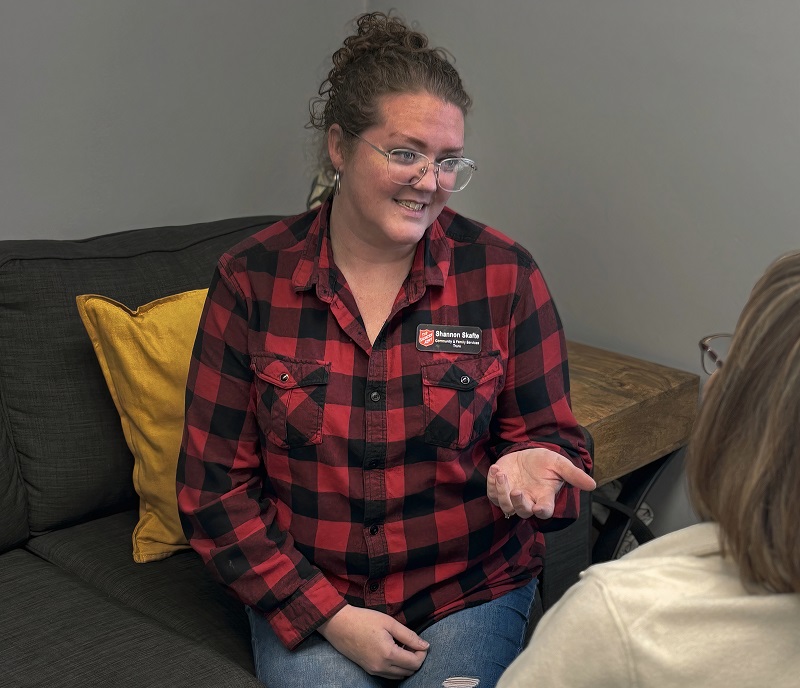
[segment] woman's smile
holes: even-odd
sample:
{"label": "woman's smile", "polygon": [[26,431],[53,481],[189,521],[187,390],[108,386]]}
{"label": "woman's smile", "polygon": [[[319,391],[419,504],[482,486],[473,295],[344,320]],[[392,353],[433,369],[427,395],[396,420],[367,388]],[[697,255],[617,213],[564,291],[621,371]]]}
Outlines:
{"label": "woman's smile", "polygon": [[400,148],[418,151],[433,161],[464,149],[464,117],[460,108],[427,92],[388,94],[380,99],[380,122],[364,130],[351,146],[345,146],[342,133],[339,146],[332,151],[332,161],[341,174],[341,189],[333,204],[330,231],[350,235],[354,242],[348,241],[352,246],[367,245],[378,251],[395,250],[402,247],[409,248],[419,242],[427,229],[441,213],[451,193],[439,188],[434,167],[431,163],[420,180],[413,184],[398,184],[389,178],[386,159],[381,152]]}

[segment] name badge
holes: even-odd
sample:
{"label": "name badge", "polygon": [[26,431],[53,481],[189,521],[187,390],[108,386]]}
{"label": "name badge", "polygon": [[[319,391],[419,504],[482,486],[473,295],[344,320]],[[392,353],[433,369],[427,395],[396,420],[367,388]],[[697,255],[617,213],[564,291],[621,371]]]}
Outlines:
{"label": "name badge", "polygon": [[419,351],[427,351],[476,354],[481,353],[481,328],[470,326],[446,326],[430,324],[420,324],[417,328],[416,346]]}

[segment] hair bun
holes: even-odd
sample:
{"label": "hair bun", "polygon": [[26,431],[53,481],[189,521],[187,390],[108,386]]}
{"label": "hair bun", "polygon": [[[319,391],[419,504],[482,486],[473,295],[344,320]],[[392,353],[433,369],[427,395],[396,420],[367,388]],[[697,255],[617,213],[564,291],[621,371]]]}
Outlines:
{"label": "hair bun", "polygon": [[[427,92],[459,107],[465,116],[471,105],[471,99],[464,89],[458,74],[445,49],[429,47],[428,37],[398,17],[379,12],[360,15],[355,21],[354,33],[345,39],[342,46],[332,55],[332,67],[309,106],[310,118],[309,127],[325,133],[336,123],[343,131],[359,133],[380,120],[380,97],[390,94]],[[323,158],[328,154],[323,141]]]}
{"label": "hair bun", "polygon": [[399,17],[390,17],[380,11],[359,16],[356,23],[356,33],[345,39],[343,46],[333,56],[334,68],[328,76],[332,84],[352,63],[372,54],[377,61],[387,54],[398,52],[411,54],[425,50],[428,45],[428,38],[423,34],[410,28]]}

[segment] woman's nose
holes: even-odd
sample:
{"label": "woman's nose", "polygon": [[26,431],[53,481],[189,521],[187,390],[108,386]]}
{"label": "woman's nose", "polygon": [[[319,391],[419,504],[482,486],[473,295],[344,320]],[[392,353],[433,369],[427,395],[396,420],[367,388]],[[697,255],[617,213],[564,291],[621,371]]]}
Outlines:
{"label": "woman's nose", "polygon": [[433,164],[429,164],[427,169],[420,180],[412,185],[418,189],[433,192],[435,192],[438,185],[435,168]]}

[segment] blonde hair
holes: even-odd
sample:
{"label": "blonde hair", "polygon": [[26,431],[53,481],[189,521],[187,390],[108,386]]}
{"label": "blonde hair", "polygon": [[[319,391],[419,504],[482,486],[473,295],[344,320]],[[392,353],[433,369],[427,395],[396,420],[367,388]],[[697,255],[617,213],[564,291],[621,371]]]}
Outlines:
{"label": "blonde hair", "polygon": [[761,587],[774,592],[800,592],[800,384],[800,251],[785,255],[774,262],[756,284],[738,321],[728,357],[708,385],[688,450],[686,468],[692,502],[701,517],[719,523],[723,549],[738,563],[743,581],[748,587]]}

